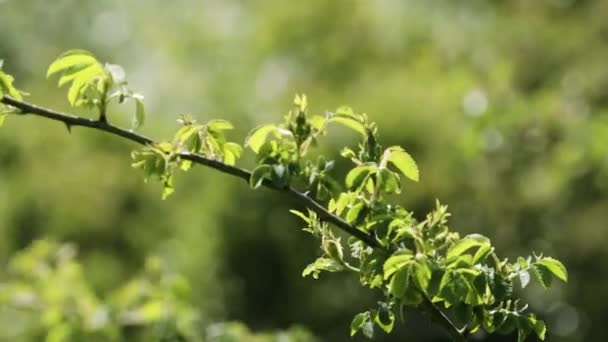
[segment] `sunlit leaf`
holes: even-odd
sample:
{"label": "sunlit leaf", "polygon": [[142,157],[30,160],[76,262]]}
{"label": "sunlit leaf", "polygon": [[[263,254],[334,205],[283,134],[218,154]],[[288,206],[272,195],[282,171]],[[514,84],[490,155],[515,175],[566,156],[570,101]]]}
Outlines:
{"label": "sunlit leaf", "polygon": [[386,260],[383,266],[384,278],[386,281],[391,275],[400,270],[412,262],[413,262],[413,255],[411,251],[407,250],[403,250],[396,253]]}
{"label": "sunlit leaf", "polygon": [[217,119],[215,119],[210,121],[206,124],[209,129],[217,131],[226,130],[230,130],[234,129],[234,127],[229,121],[225,120]]}
{"label": "sunlit leaf", "polygon": [[49,67],[47,71],[47,78],[53,74],[64,70],[74,66],[87,65],[98,63],[96,59],[90,52],[83,50],[69,50],[58,57]]}
{"label": "sunlit leaf", "polygon": [[1,70],[0,71],[0,98],[4,96],[4,95],[8,95],[15,99],[20,100],[22,99],[20,92],[13,86],[14,79],[12,76],[5,73]]}
{"label": "sunlit leaf", "polygon": [[386,157],[388,162],[392,163],[403,175],[412,180],[417,182],[419,179],[419,172],[418,167],[416,163],[412,157],[399,146],[394,146],[388,148],[384,153],[389,155]]}
{"label": "sunlit leaf", "polygon": [[566,269],[564,265],[559,261],[553,258],[549,257],[545,257],[536,261],[536,264],[547,268],[551,273],[562,281],[567,282],[568,278],[568,274]]}
{"label": "sunlit leaf", "polygon": [[329,122],[335,122],[347,127],[365,136],[367,135],[367,130],[363,122],[350,115],[339,114],[335,114],[330,118]]}
{"label": "sunlit leaf", "polygon": [[277,133],[277,126],[269,124],[257,127],[250,132],[245,141],[245,146],[250,148],[256,153],[258,153],[261,147],[265,143],[268,134],[272,132]]}
{"label": "sunlit leaf", "polygon": [[352,169],[347,175],[345,181],[346,185],[348,189],[358,189],[362,186],[369,175],[376,170],[376,167],[369,165],[361,165]]}
{"label": "sunlit leaf", "polygon": [[447,253],[446,258],[447,262],[451,262],[464,253],[470,249],[475,247],[488,246],[491,244],[488,238],[482,235],[478,234],[471,234],[457,241],[454,245],[450,247]]}

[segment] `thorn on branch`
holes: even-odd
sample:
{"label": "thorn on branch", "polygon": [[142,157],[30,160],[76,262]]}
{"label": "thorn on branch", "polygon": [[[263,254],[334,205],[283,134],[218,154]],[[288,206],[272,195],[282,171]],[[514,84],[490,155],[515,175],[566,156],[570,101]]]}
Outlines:
{"label": "thorn on branch", "polygon": [[65,124],[68,131],[68,133],[72,134],[71,133],[71,131],[72,125],[66,122]]}

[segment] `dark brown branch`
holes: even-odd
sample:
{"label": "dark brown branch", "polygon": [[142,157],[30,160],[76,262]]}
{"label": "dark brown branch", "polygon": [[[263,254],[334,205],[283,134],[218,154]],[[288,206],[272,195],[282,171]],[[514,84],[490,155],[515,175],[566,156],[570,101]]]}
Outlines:
{"label": "dark brown branch", "polygon": [[[69,127],[76,126],[87,127],[107,132],[144,145],[155,144],[154,140],[129,130],[127,130],[114,126],[102,120],[94,120],[59,112],[21,101],[6,96],[0,101],[3,103],[19,109],[21,115],[31,114],[41,116],[53,120],[62,122]],[[290,187],[280,188],[276,186],[269,180],[264,180],[263,185],[271,189],[285,192],[297,199],[307,207],[317,213],[320,219],[333,224],[340,229],[351,235],[356,237],[364,242],[371,247],[376,248],[382,248],[374,237],[360,230],[344,221],[339,217],[331,213],[323,206],[307,195],[297,190]],[[208,158],[200,154],[184,152],[180,154],[181,159],[189,160],[194,163],[206,166],[227,174],[240,178],[248,182],[251,175],[250,171],[233,166],[228,165],[216,160]]]}
{"label": "dark brown branch", "polygon": [[[5,96],[3,96],[0,102],[21,110],[17,115],[25,115],[30,114],[39,116],[63,123],[70,129],[74,126],[86,127],[110,133],[143,145],[155,144],[155,141],[145,136],[112,125],[105,120],[93,120],[56,111]],[[384,250],[373,235],[364,232],[328,211],[325,207],[306,194],[291,187],[277,187],[271,180],[265,179],[263,185],[268,188],[286,193],[299,201],[305,206],[316,213],[321,220],[334,225],[343,231],[359,239],[371,247]],[[200,154],[185,152],[180,154],[181,158],[219,171],[242,179],[248,182],[251,175],[251,171],[228,165],[216,160],[210,159]],[[432,303],[428,297],[424,296],[424,306],[425,310],[437,324],[441,325],[454,340],[459,342],[467,340],[459,329],[455,327],[449,318]]]}

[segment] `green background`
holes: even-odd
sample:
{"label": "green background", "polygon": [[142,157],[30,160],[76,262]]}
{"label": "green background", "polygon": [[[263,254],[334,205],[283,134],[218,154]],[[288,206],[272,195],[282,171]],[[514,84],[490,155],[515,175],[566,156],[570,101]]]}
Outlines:
{"label": "green background", "polygon": [[[176,116],[190,112],[200,121],[223,117],[238,126],[229,138],[242,143],[250,127],[278,120],[290,108],[294,93],[307,93],[312,111],[319,113],[347,104],[377,122],[384,146],[401,144],[420,164],[421,182],[405,184],[403,194],[393,199],[423,218],[437,199],[450,206],[453,229],[463,233],[478,232],[491,237],[500,255],[514,257],[536,251],[561,259],[570,271],[570,281],[545,292],[533,285],[522,295],[548,324],[548,341],[608,341],[605,319],[608,315],[608,226],[608,2],[600,0],[426,1],[385,0],[289,1],[182,0],[156,1],[0,0],[0,58],[5,59],[4,70],[17,78],[16,86],[31,93],[29,101],[69,111],[64,91],[44,77],[46,67],[59,53],[72,48],[88,49],[105,61],[123,65],[133,88],[145,94],[149,121],[141,132],[157,138],[169,137],[177,129]],[[377,299],[346,275],[323,274],[319,280],[301,279],[301,270],[319,254],[317,241],[298,229],[302,225],[287,210],[298,205],[285,196],[265,190],[251,191],[245,182],[199,167],[176,178],[176,193],[162,202],[160,184],[143,184],[140,172],[131,169],[129,154],[134,145],[95,131],[75,129],[69,135],[63,125],[32,117],[8,118],[0,133],[0,259],[5,265],[13,253],[39,238],[75,242],[87,277],[100,295],[120,285],[141,269],[147,255],[158,255],[187,277],[193,289],[193,302],[201,312],[203,325],[226,320],[241,320],[254,330],[282,329],[300,323],[324,341],[349,341],[348,328],[352,316],[374,304]],[[439,329],[412,311],[394,333],[377,340],[445,341]],[[341,160],[336,151],[358,138],[344,129],[322,144],[322,152]],[[131,108],[111,107],[110,122],[128,125]],[[13,317],[0,311],[0,328],[15,325]],[[478,336],[479,340],[511,341],[514,336]],[[239,163],[247,168],[253,164],[250,152]]]}

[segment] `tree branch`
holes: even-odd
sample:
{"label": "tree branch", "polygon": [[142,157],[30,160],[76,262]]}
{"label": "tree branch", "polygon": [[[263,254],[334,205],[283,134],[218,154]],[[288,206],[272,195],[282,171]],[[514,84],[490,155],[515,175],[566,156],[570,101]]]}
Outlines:
{"label": "tree branch", "polygon": [[[106,132],[132,141],[142,145],[150,145],[156,143],[152,139],[129,130],[122,129],[109,123],[105,120],[94,120],[56,111],[12,98],[8,96],[2,96],[0,102],[20,110],[16,115],[34,115],[64,123],[69,130],[74,126],[86,127]],[[265,179],[262,184],[267,188],[286,193],[299,201],[305,206],[316,213],[320,219],[331,224],[362,241],[372,248],[386,250],[379,243],[374,236],[360,230],[355,226],[348,223],[338,216],[331,213],[322,205],[307,195],[290,186],[286,187],[278,187],[272,181]],[[213,159],[208,158],[201,154],[186,152],[180,153],[180,158],[193,162],[242,179],[248,182],[252,173],[248,170],[229,165]],[[460,330],[456,328],[447,316],[425,295],[423,303],[426,311],[436,323],[442,326],[454,341],[467,341]]]}

